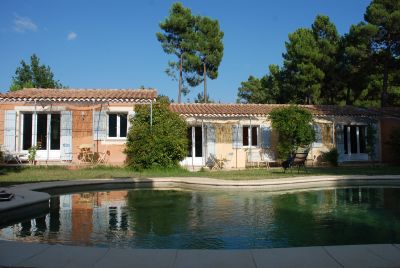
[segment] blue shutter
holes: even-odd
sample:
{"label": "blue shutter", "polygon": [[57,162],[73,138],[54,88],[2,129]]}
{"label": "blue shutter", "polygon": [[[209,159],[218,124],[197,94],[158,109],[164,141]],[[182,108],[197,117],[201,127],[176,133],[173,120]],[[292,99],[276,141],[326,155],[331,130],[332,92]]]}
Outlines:
{"label": "blue shutter", "polygon": [[214,125],[210,124],[207,124],[206,127],[207,148],[208,157],[210,155],[215,155],[215,144],[216,142],[215,129]]}
{"label": "blue shutter", "polygon": [[61,160],[66,161],[71,161],[72,159],[72,112],[70,111],[61,111],[61,133],[60,140],[61,145],[60,152]]}
{"label": "blue shutter", "polygon": [[238,148],[242,148],[243,146],[243,139],[242,126],[238,125],[233,125],[232,128],[232,148],[236,149]]}
{"label": "blue shutter", "polygon": [[322,130],[320,125],[318,124],[314,124],[313,127],[315,134],[315,140],[313,146],[314,147],[321,147],[322,145]]}
{"label": "blue shutter", "polygon": [[262,125],[261,128],[261,147],[264,148],[270,148],[271,144],[271,127]]}
{"label": "blue shutter", "polygon": [[344,134],[345,136],[344,130],[344,126],[340,124],[336,124],[335,126],[335,130],[336,148],[337,149],[339,156],[339,162],[342,162],[344,159]]}
{"label": "blue shutter", "polygon": [[8,150],[12,152],[16,152],[16,111],[12,110],[6,110],[5,112],[4,127],[4,147]]}
{"label": "blue shutter", "polygon": [[93,139],[96,140],[105,140],[107,136],[107,118],[106,111],[94,111],[93,114]]}

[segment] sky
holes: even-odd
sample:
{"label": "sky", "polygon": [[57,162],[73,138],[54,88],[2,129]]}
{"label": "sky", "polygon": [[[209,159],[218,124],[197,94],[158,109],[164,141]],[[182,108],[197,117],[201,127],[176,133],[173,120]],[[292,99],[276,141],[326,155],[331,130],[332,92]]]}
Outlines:
{"label": "sky", "polygon": [[[164,0],[105,1],[59,0],[1,0],[0,5],[0,92],[8,91],[14,74],[21,60],[29,61],[30,56],[35,53],[45,65],[49,65],[56,79],[71,88],[138,88],[142,86],[156,88],[159,94],[166,95],[177,101],[178,83],[164,73],[169,60],[177,60],[174,55],[165,54],[156,38],[156,32],[160,32],[159,23],[168,16],[170,7],[176,1]],[[260,77],[266,74],[270,64],[282,65],[282,54],[289,34],[301,27],[310,27],[318,14],[328,15],[340,34],[346,34],[351,25],[362,21],[365,10],[371,0],[232,0],[228,1],[214,0],[180,1],[196,15],[208,16],[219,21],[221,29],[224,33],[224,54],[217,79],[208,81],[208,90],[210,98],[217,102],[228,103],[236,102],[239,84],[247,80],[250,75]],[[191,102],[203,89],[202,85],[191,89],[191,93],[182,99],[186,102]]]}

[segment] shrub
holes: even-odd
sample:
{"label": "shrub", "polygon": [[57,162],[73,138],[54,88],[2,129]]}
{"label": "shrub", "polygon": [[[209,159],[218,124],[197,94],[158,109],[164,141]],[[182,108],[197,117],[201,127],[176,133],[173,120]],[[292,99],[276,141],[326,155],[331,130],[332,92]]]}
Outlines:
{"label": "shrub", "polygon": [[174,113],[169,110],[169,103],[166,101],[161,101],[153,104],[152,126],[150,123],[150,105],[141,105],[136,107],[136,112],[135,116],[131,121],[131,127],[128,133],[127,142],[125,152],[127,155],[127,165],[137,169],[145,169],[153,167],[173,167],[178,166],[180,161],[186,156],[187,150],[187,128],[186,123],[178,114]]}
{"label": "shrub", "polygon": [[272,127],[277,130],[279,138],[278,139],[278,153],[280,158],[285,158],[295,149],[300,146],[305,147],[310,145],[315,139],[315,133],[312,124],[312,114],[308,111],[304,109],[297,106],[288,106],[290,107],[275,109],[270,113],[270,117],[272,121]]}
{"label": "shrub", "polygon": [[339,154],[336,148],[332,148],[330,151],[322,153],[321,157],[323,162],[327,162],[336,167],[337,165],[338,167],[338,160]]}

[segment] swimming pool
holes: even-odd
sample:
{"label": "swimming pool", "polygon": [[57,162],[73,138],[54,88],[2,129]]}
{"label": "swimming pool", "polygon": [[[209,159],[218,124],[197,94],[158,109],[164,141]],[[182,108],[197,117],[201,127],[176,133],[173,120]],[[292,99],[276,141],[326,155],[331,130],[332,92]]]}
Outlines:
{"label": "swimming pool", "polygon": [[220,190],[146,189],[76,193],[51,197],[49,213],[37,216],[0,228],[0,239],[104,247],[203,249],[238,249],[261,248],[382,243],[400,243],[400,188],[361,187],[292,191],[294,192],[280,192]]}

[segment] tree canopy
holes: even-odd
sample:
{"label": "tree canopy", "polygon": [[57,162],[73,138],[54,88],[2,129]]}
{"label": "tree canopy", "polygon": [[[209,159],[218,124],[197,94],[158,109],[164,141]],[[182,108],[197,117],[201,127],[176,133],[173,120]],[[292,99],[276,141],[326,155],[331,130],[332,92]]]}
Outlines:
{"label": "tree canopy", "polygon": [[28,64],[23,60],[20,62],[21,66],[18,67],[15,72],[15,75],[12,79],[12,84],[9,91],[14,91],[19,90],[23,88],[63,88],[62,84],[57,80],[54,79],[54,75],[49,66],[45,66],[44,64],[40,64],[39,58],[34,54],[30,57],[30,64]]}
{"label": "tree canopy", "polygon": [[364,17],[365,21],[352,25],[347,33],[342,36],[339,35],[335,26],[326,15],[318,15],[315,19],[310,28],[300,28],[288,35],[288,40],[285,44],[286,50],[283,54],[283,62],[282,67],[274,67],[264,76],[260,78],[252,76],[238,88],[238,101],[246,103],[284,103],[307,104],[344,104],[368,107],[389,106],[400,106],[400,2],[389,0],[373,0],[367,8]]}
{"label": "tree canopy", "polygon": [[[175,80],[179,80],[178,97],[178,103],[181,103],[181,93],[185,94],[189,91],[187,86],[194,87],[204,82],[204,90],[203,95],[206,96],[205,101],[207,103],[207,88],[206,81],[207,77],[215,80],[218,76],[218,69],[223,56],[223,42],[222,44],[223,33],[220,29],[218,21],[207,17],[192,15],[191,10],[185,7],[180,3],[175,3],[171,6],[169,17],[165,21],[160,23],[160,28],[164,31],[156,34],[158,39],[161,43],[163,50],[168,54],[173,54],[177,56],[178,61],[169,61],[166,73]],[[178,71],[180,78],[175,78]]]}

